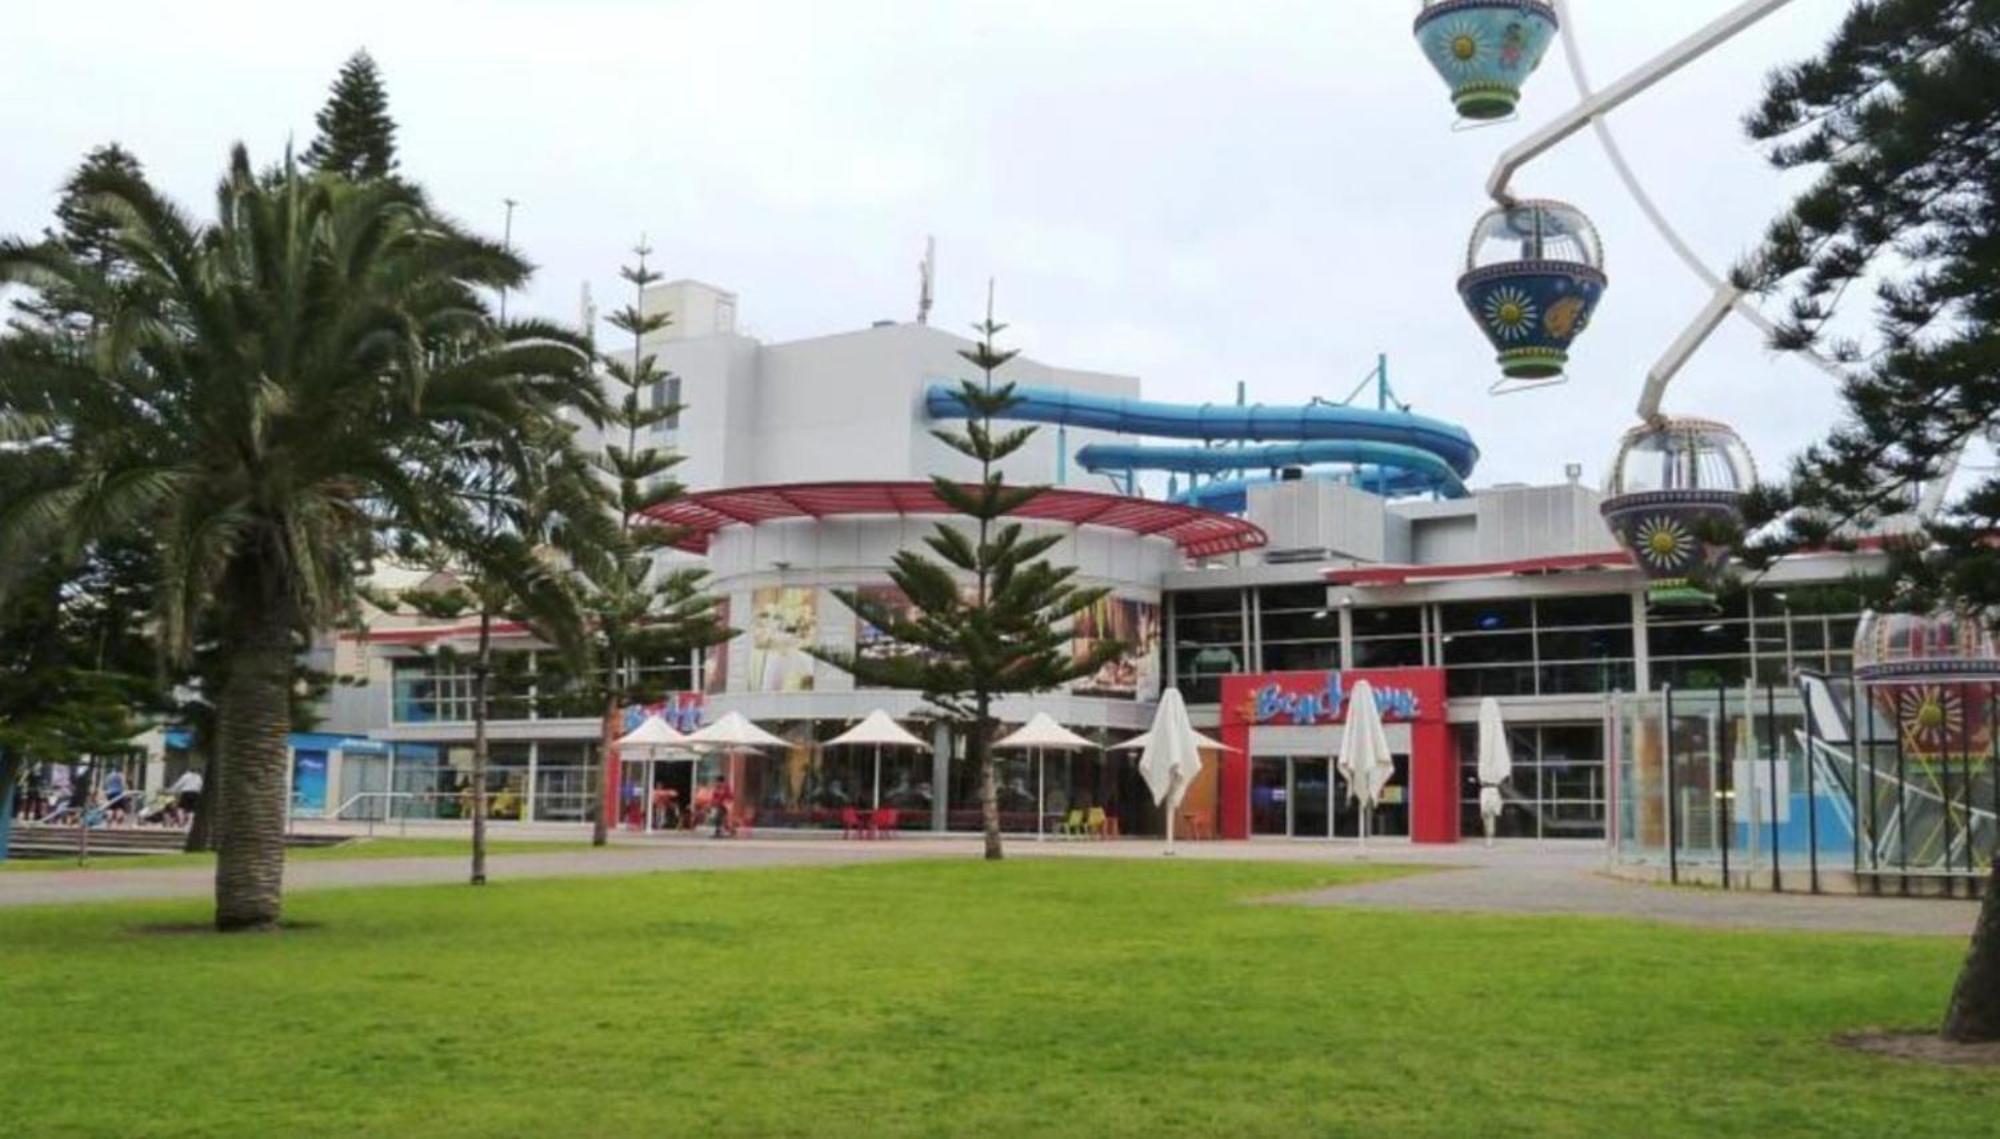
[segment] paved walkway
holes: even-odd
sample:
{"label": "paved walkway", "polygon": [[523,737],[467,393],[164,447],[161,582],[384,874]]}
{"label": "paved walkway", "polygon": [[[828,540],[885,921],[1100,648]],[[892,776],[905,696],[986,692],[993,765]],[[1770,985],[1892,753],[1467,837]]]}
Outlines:
{"label": "paved walkway", "polygon": [[[1592,915],[1710,927],[1969,937],[1977,904],[1959,900],[1787,895],[1656,886],[1608,878],[1600,872],[1604,852],[1597,846],[1504,841],[1491,850],[1475,843],[1444,847],[1422,847],[1386,840],[1363,849],[1353,842],[1180,843],[1175,857],[1187,861],[1362,862],[1430,867],[1431,873],[1269,900],[1276,904],[1367,907],[1440,912]],[[782,866],[831,865],[898,859],[975,857],[977,846],[973,840],[908,837],[870,844],[815,837],[715,841],[703,838],[623,837],[610,849],[495,853],[489,870],[494,881]],[[0,874],[0,907],[208,896],[214,876],[207,867],[119,870],[100,863],[96,869]],[[466,861],[457,856],[288,862],[287,890],[452,883],[464,880]],[[1009,857],[1162,858],[1158,841],[1065,842],[1013,838],[1008,844]]]}
{"label": "paved walkway", "polygon": [[1978,909],[1976,901],[1783,894],[1654,885],[1609,878],[1590,866],[1514,865],[1498,858],[1480,865],[1349,887],[1335,888],[1274,901],[1311,906],[1380,908],[1440,912],[1476,912],[1533,915],[1590,915],[1718,928],[1969,937]]}

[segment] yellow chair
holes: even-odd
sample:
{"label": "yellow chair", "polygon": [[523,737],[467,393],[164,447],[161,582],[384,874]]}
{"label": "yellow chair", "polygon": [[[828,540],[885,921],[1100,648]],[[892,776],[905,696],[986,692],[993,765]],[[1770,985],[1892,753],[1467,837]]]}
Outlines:
{"label": "yellow chair", "polygon": [[1095,838],[1102,839],[1108,837],[1107,819],[1104,809],[1100,807],[1090,807],[1083,825],[1083,833]]}
{"label": "yellow chair", "polygon": [[1055,829],[1055,834],[1059,836],[1076,836],[1084,833],[1084,811],[1080,808],[1071,808]]}

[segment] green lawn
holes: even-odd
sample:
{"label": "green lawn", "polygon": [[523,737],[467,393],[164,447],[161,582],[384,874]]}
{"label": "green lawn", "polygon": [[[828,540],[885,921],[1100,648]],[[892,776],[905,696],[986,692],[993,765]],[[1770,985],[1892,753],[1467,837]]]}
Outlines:
{"label": "green lawn", "polygon": [[[470,857],[468,839],[404,838],[358,838],[337,846],[297,848],[287,852],[287,859],[307,861],[425,857]],[[11,860],[0,862],[0,872],[41,872],[63,870],[99,870],[154,869],[213,865],[214,857],[211,853],[176,854],[96,855],[80,865],[75,858]],[[489,852],[496,855],[527,852],[544,852],[589,849],[589,842],[489,840]]]}
{"label": "green lawn", "polygon": [[1244,905],[1242,900],[1383,870],[1205,862],[1022,860],[989,867],[968,859],[805,870],[767,870],[298,894],[288,912],[309,927],[267,937],[145,931],[147,924],[202,921],[205,905],[176,903],[0,911],[0,1132],[27,1135],[1015,1136],[1692,1136],[1962,1137],[1993,1132],[2000,1073],[1940,1070],[1843,1052],[1828,1037],[1853,1026],[1920,1024],[1935,1018],[1963,947],[1954,940],[1728,933],[1599,920],[1446,916]]}

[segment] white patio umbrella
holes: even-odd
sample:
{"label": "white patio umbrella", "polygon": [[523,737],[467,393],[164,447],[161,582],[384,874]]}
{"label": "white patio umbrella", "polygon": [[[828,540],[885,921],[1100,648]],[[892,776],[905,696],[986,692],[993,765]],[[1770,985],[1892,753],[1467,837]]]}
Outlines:
{"label": "white patio umbrella", "polygon": [[687,736],[686,744],[717,750],[729,755],[745,752],[758,752],[766,748],[788,749],[795,746],[792,742],[776,736],[753,723],[739,712],[731,711],[712,723]]}
{"label": "white patio umbrella", "polygon": [[1155,800],[1166,812],[1166,853],[1173,852],[1175,816],[1188,788],[1201,773],[1201,749],[1234,750],[1194,730],[1178,688],[1168,688],[1162,697],[1152,726],[1145,734],[1118,745],[1112,750],[1142,749],[1139,770]]}
{"label": "white patio umbrella", "polygon": [[731,711],[716,721],[686,736],[684,742],[688,744],[705,745],[728,751],[755,750],[768,747],[787,748],[794,746],[792,742],[776,736],[753,723],[739,712]]}
{"label": "white patio umbrella", "polygon": [[858,724],[825,743],[824,747],[873,744],[874,748],[873,793],[871,804],[874,809],[880,809],[880,768],[882,748],[886,746],[906,746],[929,752],[930,746],[896,722],[883,709],[873,710]]}
{"label": "white patio umbrella", "polygon": [[1098,745],[1059,724],[1045,712],[1037,712],[1028,722],[1014,732],[993,743],[994,748],[1025,748],[1034,750],[1037,762],[1037,840],[1044,838],[1045,822],[1045,750],[1052,749],[1070,751],[1089,749]]}
{"label": "white patio umbrella", "polygon": [[1393,760],[1371,686],[1365,679],[1356,683],[1349,696],[1338,766],[1347,779],[1349,794],[1360,806],[1359,837],[1364,846],[1367,837],[1369,818],[1393,773]]}
{"label": "white patio umbrella", "polygon": [[1493,846],[1497,821],[1503,810],[1501,786],[1511,775],[1512,761],[1500,705],[1496,698],[1486,697],[1481,702],[1478,712],[1478,778],[1480,785],[1479,805],[1484,827],[1486,846]]}
{"label": "white patio umbrella", "polygon": [[[691,760],[698,757],[687,745],[687,736],[676,729],[662,717],[656,714],[645,718],[637,728],[614,741],[614,745],[623,752],[628,750],[638,752],[647,766],[646,785],[649,795],[655,778],[654,765],[661,760]],[[654,828],[651,802],[644,804],[645,828],[649,834]]]}

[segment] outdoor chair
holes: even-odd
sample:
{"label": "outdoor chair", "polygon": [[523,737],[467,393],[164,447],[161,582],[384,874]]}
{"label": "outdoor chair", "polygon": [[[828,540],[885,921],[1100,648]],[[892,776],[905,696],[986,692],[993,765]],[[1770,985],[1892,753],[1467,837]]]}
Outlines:
{"label": "outdoor chair", "polygon": [[730,823],[729,832],[732,837],[743,838],[753,837],[753,829],[756,813],[754,809],[737,809],[733,814]]}
{"label": "outdoor chair", "polygon": [[867,837],[865,824],[859,811],[852,807],[846,807],[841,810],[842,835],[843,839],[859,840]]}
{"label": "outdoor chair", "polygon": [[869,819],[870,830],[874,837],[884,839],[893,837],[898,829],[899,819],[897,810],[893,806],[875,809]]}
{"label": "outdoor chair", "polygon": [[1109,838],[1107,816],[1103,808],[1099,807],[1091,807],[1088,812],[1084,821],[1082,833],[1098,839]]}
{"label": "outdoor chair", "polygon": [[1081,836],[1084,832],[1084,811],[1080,808],[1071,808],[1063,819],[1056,827],[1054,833],[1058,836]]}

